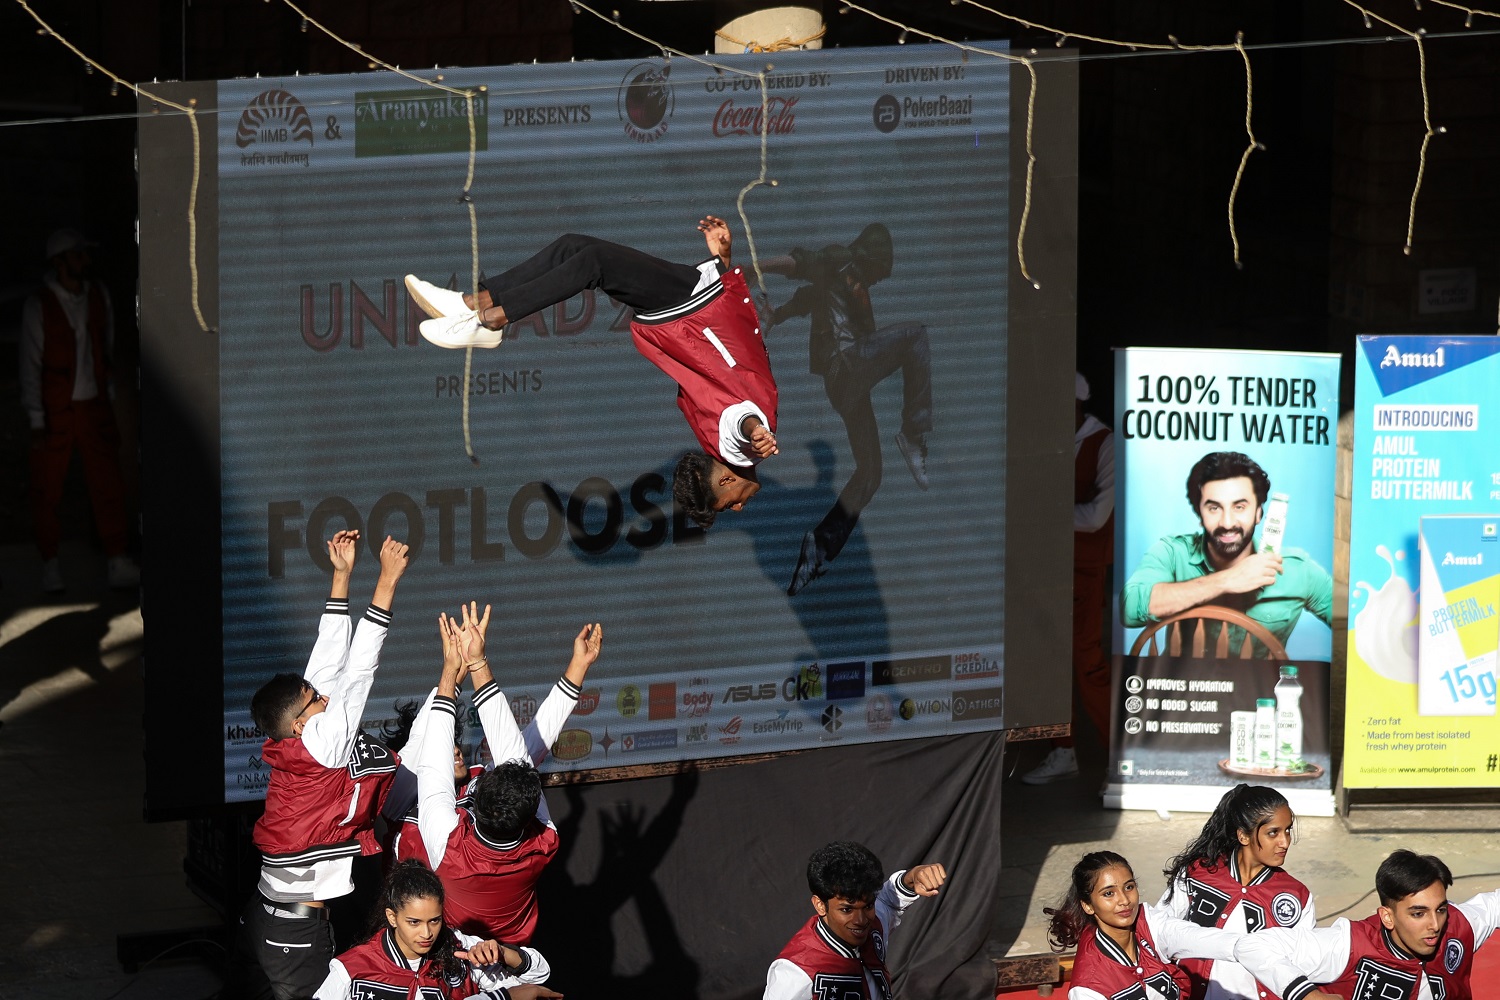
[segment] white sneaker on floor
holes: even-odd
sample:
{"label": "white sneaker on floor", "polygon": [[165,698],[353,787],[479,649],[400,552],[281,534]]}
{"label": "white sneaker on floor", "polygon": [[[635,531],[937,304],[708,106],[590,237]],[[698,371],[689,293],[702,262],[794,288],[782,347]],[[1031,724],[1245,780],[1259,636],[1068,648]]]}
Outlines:
{"label": "white sneaker on floor", "polygon": [[453,290],[441,288],[412,274],[407,274],[404,280],[407,289],[412,298],[430,318],[461,318],[476,311],[465,304],[463,293]]}
{"label": "white sneaker on floor", "polygon": [[1080,772],[1073,747],[1055,747],[1039,765],[1021,776],[1021,782],[1031,785],[1041,785],[1060,779],[1075,776]]}
{"label": "white sneaker on floor", "polygon": [[109,558],[107,565],[107,582],[109,587],[113,589],[130,589],[138,586],[140,581],[140,572],[136,563],[128,556],[120,555]]}
{"label": "white sneaker on floor", "polygon": [[67,588],[63,577],[59,559],[55,557],[43,562],[41,577],[41,586],[44,593],[61,593]]}
{"label": "white sneaker on floor", "polygon": [[469,347],[492,348],[501,344],[504,330],[492,330],[480,325],[476,313],[470,311],[465,318],[436,318],[423,321],[419,324],[419,330],[424,339],[437,346],[452,349],[461,349]]}

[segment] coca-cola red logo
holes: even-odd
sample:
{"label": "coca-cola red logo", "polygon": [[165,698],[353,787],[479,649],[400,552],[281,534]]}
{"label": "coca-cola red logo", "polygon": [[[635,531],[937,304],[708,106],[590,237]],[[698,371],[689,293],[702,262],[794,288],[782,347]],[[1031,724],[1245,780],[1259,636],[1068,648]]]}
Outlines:
{"label": "coca-cola red logo", "polygon": [[597,688],[582,690],[573,714],[582,716],[591,714],[599,705],[601,698],[601,691]]}
{"label": "coca-cola red logo", "polygon": [[[737,106],[734,99],[725,99],[715,113],[712,128],[714,136],[744,135],[759,136],[762,130],[763,108],[758,100],[744,106]],[[775,96],[769,98],[764,109],[765,131],[771,135],[786,135],[795,132],[795,106],[800,98]]]}

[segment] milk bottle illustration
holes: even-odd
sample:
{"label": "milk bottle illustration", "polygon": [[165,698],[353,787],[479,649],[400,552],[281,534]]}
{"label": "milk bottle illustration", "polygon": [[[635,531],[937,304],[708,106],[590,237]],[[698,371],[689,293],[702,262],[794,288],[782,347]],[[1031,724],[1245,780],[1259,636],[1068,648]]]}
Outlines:
{"label": "milk bottle illustration", "polygon": [[1302,756],[1303,722],[1300,705],[1303,689],[1298,677],[1298,667],[1290,665],[1280,667],[1280,675],[1274,689],[1275,699],[1275,765],[1281,769],[1290,770],[1299,767]]}

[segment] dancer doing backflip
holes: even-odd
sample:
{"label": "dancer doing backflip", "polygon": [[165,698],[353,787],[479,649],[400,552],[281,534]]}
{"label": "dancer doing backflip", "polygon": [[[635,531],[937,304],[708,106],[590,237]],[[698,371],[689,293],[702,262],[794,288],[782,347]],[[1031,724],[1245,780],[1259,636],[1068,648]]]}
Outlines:
{"label": "dancer doing backflip", "polygon": [[712,257],[696,266],[672,263],[628,247],[577,234],[564,235],[526,261],[483,283],[473,295],[441,288],[409,274],[405,280],[412,299],[432,318],[420,324],[421,335],[435,345],[452,349],[499,346],[506,325],[588,289],[599,289],[635,311],[630,330],[638,351],[679,384],[678,404],[706,454],[687,454],[678,462],[674,476],[674,497],[687,514],[706,529],[723,509],[739,510],[760,488],[755,465],[778,451],[775,435],[777,390],[755,310],[741,269],[731,267],[731,233],[723,219],[707,215],[699,223]]}

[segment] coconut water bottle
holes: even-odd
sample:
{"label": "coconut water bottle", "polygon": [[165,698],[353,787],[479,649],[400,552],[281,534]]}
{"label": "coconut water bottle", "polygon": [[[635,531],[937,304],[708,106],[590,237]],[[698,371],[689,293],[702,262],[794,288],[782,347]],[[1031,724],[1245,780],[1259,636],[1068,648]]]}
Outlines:
{"label": "coconut water bottle", "polygon": [[1260,698],[1256,700],[1255,745],[1254,763],[1256,767],[1269,770],[1275,768],[1277,743],[1276,732],[1276,702],[1274,698]]}
{"label": "coconut water bottle", "polygon": [[1273,493],[1267,505],[1261,534],[1260,551],[1271,551],[1279,555],[1283,554],[1283,546],[1289,497],[1284,493]]}
{"label": "coconut water bottle", "polygon": [[1290,665],[1281,666],[1279,679],[1275,686],[1276,750],[1276,766],[1289,770],[1302,756],[1303,721],[1300,709],[1300,699],[1304,690],[1298,679],[1298,667]]}

